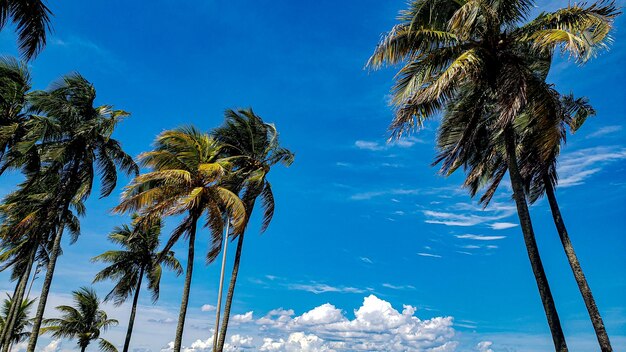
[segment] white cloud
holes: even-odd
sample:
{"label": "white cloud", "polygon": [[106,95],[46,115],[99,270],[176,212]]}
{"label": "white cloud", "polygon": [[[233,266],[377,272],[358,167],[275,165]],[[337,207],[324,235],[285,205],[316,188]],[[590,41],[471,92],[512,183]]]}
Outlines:
{"label": "white cloud", "polygon": [[[231,352],[246,350],[254,350],[256,347],[254,343],[254,337],[235,334],[230,337],[224,346],[224,351]],[[213,340],[214,336],[213,334],[205,340],[198,339],[189,346],[183,346],[181,350],[184,352],[211,352],[213,347]],[[173,352],[174,348],[174,341],[168,343],[166,347],[160,350],[162,352]]]}
{"label": "white cloud", "polygon": [[384,283],[380,286],[390,289],[397,290],[414,290],[415,288],[414,286],[410,285],[393,285],[389,283]]}
{"label": "white cloud", "polygon": [[494,230],[500,230],[512,228],[517,226],[519,225],[515,223],[505,222],[495,222],[495,223],[488,225]]}
{"label": "white cloud", "polygon": [[250,311],[244,314],[238,314],[231,317],[231,320],[236,323],[247,323],[252,321],[253,319],[253,311]]}
{"label": "white cloud", "polygon": [[360,149],[373,151],[377,151],[386,149],[385,145],[381,145],[377,142],[360,140],[355,141],[355,146]]}
{"label": "white cloud", "polygon": [[425,257],[442,258],[442,256],[440,255],[433,254],[421,252],[418,252],[417,255]]}
{"label": "white cloud", "polygon": [[489,236],[479,235],[467,234],[464,234],[460,235],[456,235],[454,236],[460,239],[468,239],[482,241],[487,241],[500,240],[506,238],[506,236]]}
{"label": "white cloud", "polygon": [[489,341],[480,341],[476,346],[476,350],[479,352],[494,352],[491,348],[491,347],[493,344],[493,342]]}
{"label": "white cloud", "polygon": [[373,264],[373,261],[370,259],[366,257],[359,257],[360,260],[364,262],[369,264]]}
{"label": "white cloud", "polygon": [[586,179],[601,171],[603,166],[608,163],[626,159],[626,148],[618,147],[601,146],[599,147],[589,148],[567,153],[562,156],[557,168],[560,178],[558,186],[564,188],[584,184]]}
{"label": "white cloud", "polygon": [[288,289],[295,290],[305,291],[310,292],[317,294],[330,292],[347,293],[361,293],[365,292],[365,290],[353,287],[335,286],[331,286],[331,285],[313,282],[309,284],[290,284],[286,285]]}
{"label": "white cloud", "polygon": [[501,220],[509,217],[515,213],[515,207],[511,205],[494,202],[484,209],[473,203],[458,203],[446,209],[446,211],[438,211],[428,210],[422,211],[427,218],[425,223],[440,224],[448,226],[467,227],[479,225],[489,222]]}
{"label": "white cloud", "polygon": [[415,137],[410,136],[405,138],[400,139],[391,143],[387,143],[375,141],[357,140],[354,145],[359,149],[373,151],[379,151],[386,150],[393,147],[409,148],[419,143],[425,143],[425,141]]}
{"label": "white cloud", "polygon": [[[452,317],[437,317],[427,320],[421,320],[415,316],[416,308],[405,304],[401,313],[393,308],[390,303],[372,295],[364,298],[362,306],[354,311],[354,319],[350,319],[334,306],[328,303],[315,308],[297,317],[285,319],[286,314],[275,314],[262,318],[266,328],[273,327],[277,330],[291,333],[287,338],[265,338],[260,350],[288,352],[293,351],[436,351],[453,351],[458,343],[453,340],[454,334]],[[275,316],[282,320],[274,324]]]}
{"label": "white cloud", "polygon": [[57,339],[56,339],[52,341],[41,350],[41,352],[56,352],[60,351],[61,345],[61,340]]}
{"label": "white cloud", "polygon": [[206,304],[201,307],[201,311],[205,312],[209,312],[214,311],[216,310],[216,306],[208,304]]}
{"label": "white cloud", "polygon": [[586,138],[593,138],[602,136],[620,131],[624,128],[623,127],[619,125],[612,125],[608,126],[605,126],[598,129],[594,132],[590,133]]}

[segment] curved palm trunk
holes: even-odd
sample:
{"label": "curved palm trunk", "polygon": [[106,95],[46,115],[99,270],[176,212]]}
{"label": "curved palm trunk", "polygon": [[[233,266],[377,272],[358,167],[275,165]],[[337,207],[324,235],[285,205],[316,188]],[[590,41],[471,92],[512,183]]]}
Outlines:
{"label": "curved palm trunk", "polygon": [[53,277],[57,259],[60,252],[60,247],[64,226],[60,225],[55,236],[52,250],[50,251],[49,261],[38,304],[37,312],[33,321],[33,324],[27,348],[27,352],[34,352],[38,338],[41,326],[49,292]]}
{"label": "curved palm trunk", "polygon": [[194,218],[191,230],[189,236],[189,245],[187,263],[186,275],[178,321],[174,346],[174,352],[180,352],[182,344],[182,340],[186,315],[188,304],[190,288],[193,271],[194,260],[196,228],[197,224],[197,219]]}
{"label": "curved palm trunk", "polygon": [[128,352],[134,324],[137,306],[139,294],[140,293],[141,285],[144,273],[144,269],[141,269],[138,282],[136,287],[132,305],[131,312],[123,349],[123,352]]}
{"label": "curved palm trunk", "polygon": [[589,286],[577,257],[570,239],[561,214],[552,184],[547,176],[544,176],[545,191],[549,202],[555,225],[576,281],[584,301],[591,320],[602,352],[610,352],[613,350],[602,319]]}
{"label": "curved palm trunk", "polygon": [[219,338],[218,342],[218,346],[215,352],[222,352],[224,347],[229,319],[235,287],[238,274],[241,257],[243,241],[244,239],[244,233],[240,233],[238,240],[237,247],[235,256],[233,269],[229,286],[225,305],[224,310],[224,314],[222,324],[220,328]]}
{"label": "curved palm trunk", "polygon": [[219,284],[218,298],[217,302],[216,311],[216,319],[213,340],[213,351],[216,351],[217,347],[218,339],[219,325],[221,305],[225,272],[226,260],[227,258],[228,238],[230,221],[228,217],[226,217],[226,224],[222,257],[221,270]]}
{"label": "curved palm trunk", "polygon": [[565,339],[553,298],[545,272],[539,253],[529,212],[523,187],[523,179],[521,175],[517,164],[515,142],[513,132],[509,129],[505,129],[505,141],[509,173],[513,191],[513,197],[515,201],[522,231],[528,254],[548,322],[556,351],[563,352],[568,351]]}
{"label": "curved palm trunk", "polygon": [[18,281],[12,300],[12,304],[8,313],[5,326],[2,332],[0,343],[2,347],[2,352],[6,352],[10,351],[11,343],[11,333],[13,330],[18,317],[20,308],[23,301],[26,289],[36,254],[37,246],[34,246],[29,255],[29,260],[25,269]]}

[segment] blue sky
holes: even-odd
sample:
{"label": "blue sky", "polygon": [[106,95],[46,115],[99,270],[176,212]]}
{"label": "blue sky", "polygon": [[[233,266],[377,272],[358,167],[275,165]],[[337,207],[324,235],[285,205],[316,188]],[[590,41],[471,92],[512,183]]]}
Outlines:
{"label": "blue sky", "polygon": [[[67,1],[53,3],[55,30],[45,51],[31,64],[35,88],[42,89],[62,75],[77,70],[96,85],[99,104],[112,104],[133,114],[119,126],[116,136],[132,156],[147,150],[158,132],[189,123],[208,130],[222,123],[223,109],[252,106],[259,115],[278,126],[283,144],[296,153],[296,162],[289,168],[276,167],[270,174],[278,208],[268,232],[257,236],[258,220],[247,237],[233,310],[238,315],[231,331],[238,336],[230,343],[242,350],[321,351],[357,349],[354,337],[371,344],[358,347],[367,350],[514,351],[549,351],[552,344],[508,189],[504,184],[491,207],[481,210],[460,187],[462,174],[444,179],[431,166],[437,121],[430,122],[425,129],[394,145],[385,144],[386,127],[392,115],[386,99],[395,70],[367,72],[363,67],[381,34],[392,26],[405,1],[244,1],[156,0],[149,3],[117,0]],[[550,79],[561,91],[589,97],[599,114],[567,143],[560,161],[561,185],[557,194],[571,236],[616,350],[626,349],[626,241],[623,230],[626,225],[626,138],[624,97],[625,21],[623,16],[617,19],[614,46],[584,68],[557,58]],[[540,249],[571,351],[596,350],[593,331],[552,222],[545,200],[531,208]],[[109,199],[90,199],[79,243],[64,246],[65,254],[59,259],[49,308],[68,301],[70,291],[88,283],[101,267],[89,263],[89,258],[113,247],[105,239],[110,230],[128,218],[110,215],[125,179]],[[161,300],[153,307],[147,295],[142,296],[133,344],[136,351],[159,351],[172,341],[183,279],[168,275],[163,279]],[[204,266],[203,254],[209,238],[206,230],[201,233],[184,346],[202,352],[213,325],[216,298],[218,265]],[[107,308],[122,324],[105,335],[121,345],[128,315],[128,305]],[[0,33],[0,52],[15,55],[15,35],[8,28]],[[73,342],[42,339],[39,346],[47,351],[72,350]],[[0,192],[7,193],[20,176],[2,176]],[[401,336],[414,337],[417,343],[391,346]],[[0,274],[0,290],[12,290],[6,274]],[[565,1],[548,1],[545,10],[564,5]],[[99,284],[94,287],[104,296],[111,285]],[[175,227],[177,219],[168,219],[165,233]],[[185,247],[177,247],[178,257],[184,262]]]}

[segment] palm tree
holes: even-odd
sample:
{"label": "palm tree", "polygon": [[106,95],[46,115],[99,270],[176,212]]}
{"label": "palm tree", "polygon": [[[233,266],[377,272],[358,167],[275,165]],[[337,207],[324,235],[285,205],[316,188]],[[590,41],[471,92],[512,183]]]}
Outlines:
{"label": "palm tree", "polygon": [[19,49],[24,57],[29,60],[38,54],[45,45],[47,33],[50,29],[50,17],[52,13],[43,0],[8,0],[0,3],[0,30],[4,28],[9,17],[17,28]]}
{"label": "palm tree", "polygon": [[[455,98],[464,102],[470,119],[461,133],[460,140],[466,140],[481,132],[481,124],[492,126],[496,133],[485,137],[500,140],[512,185],[514,198],[528,254],[556,349],[565,352],[567,347],[553,299],[538,251],[527,203],[523,177],[519,168],[516,152],[516,137],[513,121],[525,109],[534,120],[541,119],[545,111],[555,108],[553,89],[545,81],[553,51],[560,48],[568,52],[581,63],[586,61],[606,44],[613,20],[618,13],[614,3],[605,2],[588,6],[573,5],[552,13],[543,13],[528,23],[522,24],[535,4],[528,0],[504,2],[433,0],[417,0],[411,2],[409,9],[400,13],[399,23],[382,39],[368,63],[369,67],[378,68],[386,64],[403,64],[392,92],[393,102],[397,107],[394,120],[390,126],[393,138],[398,138],[417,127],[441,110],[450,115],[460,111],[449,109],[448,103]],[[466,153],[461,144],[450,152],[456,156]]]}
{"label": "palm tree", "polygon": [[[25,331],[31,324],[29,317],[29,312],[31,307],[35,300],[24,299],[19,305],[17,313],[17,316],[9,334],[9,344],[11,345],[25,340],[31,333]],[[6,295],[9,297],[3,301],[0,319],[0,329],[4,329],[7,327],[7,323],[9,319],[9,312],[14,304],[12,296]]]}
{"label": "palm tree", "polygon": [[140,211],[142,218],[146,220],[184,214],[187,215],[173,232],[163,250],[166,254],[183,235],[188,238],[188,250],[186,274],[173,351],[180,351],[189,296],[194,262],[195,242],[198,221],[204,215],[206,220],[205,226],[211,230],[213,249],[208,253],[207,261],[212,262],[217,254],[215,248],[219,247],[224,225],[222,217],[224,211],[232,218],[235,229],[241,230],[246,210],[237,195],[224,187],[220,183],[230,169],[230,162],[220,157],[221,146],[216,140],[192,127],[184,127],[173,130],[165,131],[156,138],[154,150],[140,155],[139,159],[143,166],[150,168],[150,172],[136,177],[124,192],[121,204],[114,210],[118,212]]}
{"label": "palm tree", "polygon": [[[16,311],[20,305],[16,304],[24,299],[28,282],[33,266],[37,262],[37,266],[46,265],[55,229],[47,230],[42,220],[44,214],[52,204],[54,197],[49,191],[56,187],[58,181],[54,178],[49,179],[53,183],[40,183],[29,180],[27,174],[27,180],[18,186],[18,189],[5,197],[3,202],[0,206],[0,219],[2,223],[0,227],[0,272],[12,268],[11,279],[17,281],[13,297],[13,304],[8,313],[5,328],[0,335],[0,344],[3,352],[9,352],[9,332],[17,319]],[[74,242],[80,232],[80,224],[77,217],[69,210],[62,222],[62,226],[69,230]],[[82,204],[73,204],[75,208],[83,208]]]}
{"label": "palm tree", "polygon": [[172,251],[165,253],[157,252],[162,225],[160,219],[140,226],[138,218],[134,217],[132,226],[124,225],[115,228],[109,236],[110,241],[123,247],[123,250],[111,250],[93,258],[92,262],[102,262],[111,264],[95,275],[94,283],[111,279],[117,282],[109,294],[105,297],[105,301],[113,300],[116,306],[121,305],[134,293],[128,327],[123,352],[128,351],[131,338],[142,280],[145,275],[148,280],[148,287],[152,294],[153,303],[158,300],[162,268],[162,264],[172,270],[179,276],[182,272],[182,268]]}
{"label": "palm tree", "polygon": [[64,220],[73,205],[78,215],[84,214],[85,208],[78,205],[90,196],[97,171],[101,181],[101,197],[107,197],[116,186],[118,168],[128,174],[138,174],[138,168],[132,158],[122,150],[120,143],[111,137],[118,122],[129,113],[119,110],[113,110],[110,105],[93,106],[96,95],[93,85],[77,73],[65,77],[47,91],[35,92],[30,97],[33,112],[44,117],[45,127],[28,132],[34,134],[39,133],[37,147],[41,160],[41,170],[33,177],[44,180],[58,178],[57,187],[50,192],[54,195],[53,203],[42,216],[43,225],[41,231],[56,229],[49,254],[49,259],[31,335],[27,351],[34,352],[58,256],[64,227]]}
{"label": "palm tree", "polygon": [[[565,133],[567,128],[574,132],[580,128],[588,116],[594,115],[595,111],[584,97],[576,99],[571,95],[559,97],[555,95],[562,106],[553,112],[551,119],[541,120],[550,124],[532,124],[528,114],[522,113],[516,119],[515,127],[518,143],[518,158],[531,204],[537,201],[543,194],[547,195],[555,224],[567,257],[584,300],[602,351],[611,351],[612,347],[602,319],[566,229],[558,204],[554,190],[557,180],[556,164],[561,145],[565,143]],[[461,158],[452,161],[450,152],[460,143],[460,133],[469,118],[461,113],[457,113],[444,120],[438,140],[438,146],[441,151],[439,160],[446,160],[445,164],[455,166],[451,168],[442,168],[441,172],[447,176],[462,164],[467,170],[468,176],[464,185],[469,188],[472,196],[478,193],[486,182],[490,183],[481,199],[481,203],[487,206],[507,170],[505,159],[500,153],[503,147],[480,139],[480,134],[464,141],[464,149],[470,151]],[[449,110],[460,110],[464,108],[459,105]],[[483,131],[485,136],[493,132]],[[486,149],[492,149],[485,154]]]}
{"label": "palm tree", "polygon": [[45,319],[44,324],[45,327],[40,330],[42,334],[49,333],[55,338],[59,338],[76,339],[81,352],[85,351],[87,347],[92,341],[97,340],[101,351],[108,352],[118,352],[113,344],[100,336],[104,332],[110,327],[118,325],[118,321],[114,319],[109,319],[105,311],[100,309],[100,301],[95,291],[91,288],[83,287],[78,290],[73,292],[73,298],[75,306],[60,305],[55,308],[62,314],[60,318]]}
{"label": "palm tree", "polygon": [[0,158],[1,160],[7,148],[15,145],[24,134],[24,126],[29,117],[26,112],[28,92],[31,90],[31,80],[30,73],[26,64],[17,60],[13,57],[3,56],[0,59]]}
{"label": "palm tree", "polygon": [[[279,144],[278,133],[274,125],[265,122],[250,109],[240,109],[236,111],[228,109],[225,113],[225,121],[224,125],[216,129],[213,134],[217,140],[224,144],[223,151],[224,156],[232,160],[235,166],[235,170],[230,187],[236,192],[241,194],[241,198],[245,206],[246,214],[243,225],[244,231],[247,226],[255,206],[256,199],[260,197],[264,211],[261,232],[265,231],[273,218],[275,204],[271,185],[267,178],[272,166],[281,163],[286,166],[290,166],[294,159],[294,154]],[[223,320],[219,329],[219,336],[216,351],[221,352],[224,347],[226,335],[235,287],[239,269],[245,232],[234,231],[234,234],[238,239],[233,269],[225,303]],[[216,326],[216,335],[218,330]]]}

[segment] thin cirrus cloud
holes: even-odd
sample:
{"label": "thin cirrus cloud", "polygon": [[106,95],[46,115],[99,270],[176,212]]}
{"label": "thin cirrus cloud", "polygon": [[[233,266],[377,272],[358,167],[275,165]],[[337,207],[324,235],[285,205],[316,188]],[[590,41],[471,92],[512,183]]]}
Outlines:
{"label": "thin cirrus cloud", "polygon": [[502,230],[512,228],[517,226],[519,225],[515,223],[505,222],[495,222],[497,223],[490,224],[491,229],[496,230]]}
{"label": "thin cirrus cloud", "polygon": [[414,137],[408,137],[406,138],[400,139],[391,143],[383,143],[376,141],[359,140],[355,141],[354,146],[359,149],[363,150],[374,151],[381,151],[389,149],[396,146],[402,148],[409,148],[417,144],[425,143],[424,141],[418,138]]}
{"label": "thin cirrus cloud", "polygon": [[589,134],[586,138],[594,138],[603,136],[611,134],[617,132],[622,131],[623,127],[619,125],[611,125],[609,126],[604,126]]}
{"label": "thin cirrus cloud", "polygon": [[442,256],[440,255],[428,253],[422,252],[418,252],[417,255],[420,256],[425,257],[438,258],[442,258]]}
{"label": "thin cirrus cloud", "polygon": [[461,235],[455,235],[456,238],[463,239],[467,239],[481,241],[491,241],[504,239],[507,237],[505,236],[489,236],[481,235],[467,234],[463,234]]}
{"label": "thin cirrus cloud", "polygon": [[353,287],[339,286],[332,286],[327,284],[312,282],[313,283],[302,284],[296,283],[288,284],[286,285],[287,289],[292,290],[311,292],[311,293],[318,294],[333,292],[338,293],[362,293],[367,290]]}
{"label": "thin cirrus cloud", "polygon": [[600,146],[596,147],[583,149],[567,153],[562,156],[557,168],[560,177],[558,187],[565,188],[584,184],[588,178],[600,172],[606,164],[617,161],[626,159],[626,148],[614,146]]}

